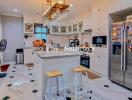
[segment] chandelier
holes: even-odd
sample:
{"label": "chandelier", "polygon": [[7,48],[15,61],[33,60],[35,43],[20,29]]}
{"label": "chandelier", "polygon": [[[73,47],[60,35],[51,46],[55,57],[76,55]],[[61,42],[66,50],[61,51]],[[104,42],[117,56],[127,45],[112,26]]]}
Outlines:
{"label": "chandelier", "polygon": [[44,12],[43,13],[43,17],[42,15],[43,20],[48,21],[54,20],[55,19],[65,12],[69,10],[67,10],[69,6],[70,5],[66,4],[65,0],[46,0],[46,2],[49,6],[49,8]]}

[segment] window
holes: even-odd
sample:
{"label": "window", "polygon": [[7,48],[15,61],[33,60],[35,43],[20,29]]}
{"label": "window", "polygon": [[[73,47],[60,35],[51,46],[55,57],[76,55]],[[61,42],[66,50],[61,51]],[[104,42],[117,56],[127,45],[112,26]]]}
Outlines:
{"label": "window", "polygon": [[48,31],[47,27],[44,27],[43,24],[36,24],[35,23],[34,28],[35,32],[34,30],[35,38],[38,40],[42,40],[43,39],[47,40],[47,35],[46,35]]}

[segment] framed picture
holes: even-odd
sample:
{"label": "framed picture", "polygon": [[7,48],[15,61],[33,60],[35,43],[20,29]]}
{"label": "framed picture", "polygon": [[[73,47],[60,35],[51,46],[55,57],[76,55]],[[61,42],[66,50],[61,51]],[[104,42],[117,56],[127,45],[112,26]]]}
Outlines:
{"label": "framed picture", "polygon": [[24,26],[24,33],[34,33],[34,24],[32,23],[25,23]]}
{"label": "framed picture", "polygon": [[68,26],[68,32],[71,33],[72,31],[72,26]]}
{"label": "framed picture", "polygon": [[79,22],[81,23],[78,23],[78,31],[81,32],[83,31],[83,22]]}
{"label": "framed picture", "polygon": [[66,33],[67,31],[67,30],[66,26],[60,26],[60,33]]}
{"label": "framed picture", "polygon": [[73,32],[77,32],[77,24],[74,24],[73,27]]}
{"label": "framed picture", "polygon": [[52,32],[55,33],[59,33],[59,26],[56,25],[52,25]]}

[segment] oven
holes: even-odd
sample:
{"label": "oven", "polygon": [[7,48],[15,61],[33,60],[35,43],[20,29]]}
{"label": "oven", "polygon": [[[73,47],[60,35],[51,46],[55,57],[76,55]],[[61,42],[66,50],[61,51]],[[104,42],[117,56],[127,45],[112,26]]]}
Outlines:
{"label": "oven", "polygon": [[84,54],[80,56],[80,65],[81,65],[87,68],[90,68],[90,57],[88,55]]}

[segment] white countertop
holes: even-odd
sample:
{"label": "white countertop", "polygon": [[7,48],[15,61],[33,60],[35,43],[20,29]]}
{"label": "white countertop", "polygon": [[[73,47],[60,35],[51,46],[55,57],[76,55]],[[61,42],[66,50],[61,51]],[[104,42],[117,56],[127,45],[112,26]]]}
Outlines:
{"label": "white countertop", "polygon": [[36,53],[39,57],[45,59],[43,58],[48,58],[61,57],[75,56],[78,56],[82,54],[79,52],[69,52],[57,51],[58,52],[52,51],[47,51],[49,52],[43,51],[36,51],[38,52],[34,51],[34,53]]}

